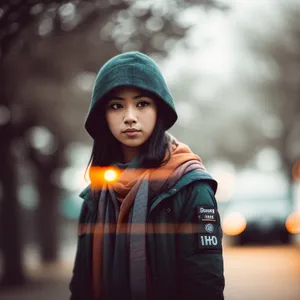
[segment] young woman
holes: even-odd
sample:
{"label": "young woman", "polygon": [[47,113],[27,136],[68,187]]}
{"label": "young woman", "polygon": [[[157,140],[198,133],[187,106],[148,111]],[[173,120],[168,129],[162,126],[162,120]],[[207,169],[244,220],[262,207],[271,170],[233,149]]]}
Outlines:
{"label": "young woman", "polygon": [[166,132],[175,122],[177,117],[173,100],[161,72],[153,60],[140,52],[128,52],[112,58],[102,67],[97,76],[93,92],[91,106],[84,126],[94,140],[89,171],[91,184],[79,195],[84,199],[79,221],[78,245],[70,288],[72,300],[163,300],[170,299],[185,300],[202,299],[219,300],[223,299],[224,281],[222,247],[222,233],[215,195],[217,183],[207,172],[198,156],[193,153],[188,146],[178,141]]}

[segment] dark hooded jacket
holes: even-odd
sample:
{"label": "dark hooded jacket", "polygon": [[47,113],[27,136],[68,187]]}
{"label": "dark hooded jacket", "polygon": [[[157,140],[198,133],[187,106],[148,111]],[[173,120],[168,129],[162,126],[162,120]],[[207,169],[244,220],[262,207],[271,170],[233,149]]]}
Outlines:
{"label": "dark hooded jacket", "polygon": [[[148,300],[164,300],[168,299],[181,300],[205,299],[216,300],[222,300],[224,287],[222,244],[222,233],[215,195],[217,183],[207,172],[197,169],[186,174],[171,188],[150,199],[146,222],[153,225],[154,230],[147,235],[147,256],[149,264],[151,281],[151,293]],[[152,59],[140,52],[129,52],[117,56],[108,61],[100,70],[96,78],[90,107],[85,124],[86,131],[94,138],[99,136],[99,115],[103,106],[105,95],[113,89],[120,86],[134,86],[153,93],[159,100],[159,108],[163,111],[165,131],[171,127],[177,119],[177,115],[171,94],[158,67]],[[94,300],[92,294],[92,253],[93,233],[86,231],[79,234],[77,251],[70,288],[71,294],[71,300]],[[96,217],[90,187],[88,187],[79,195],[84,199],[78,224],[94,225]]]}
{"label": "dark hooded jacket", "polygon": [[[220,300],[224,299],[223,295],[224,285],[222,245],[222,234],[215,196],[216,182],[205,172],[196,170],[187,174],[169,190],[154,198],[151,202],[147,218],[148,223],[156,224],[154,233],[147,236],[147,241],[152,281],[152,299],[157,300],[173,299],[178,300]],[[70,288],[72,295],[70,300],[92,300],[91,271],[92,234],[85,233],[79,236],[77,253]],[[84,200],[80,217],[80,223],[94,224],[91,194],[89,187],[80,194]],[[180,229],[188,223],[193,224],[198,228],[195,232],[186,232]],[[209,224],[213,224],[212,230],[207,229]],[[167,230],[163,227],[170,225]]]}

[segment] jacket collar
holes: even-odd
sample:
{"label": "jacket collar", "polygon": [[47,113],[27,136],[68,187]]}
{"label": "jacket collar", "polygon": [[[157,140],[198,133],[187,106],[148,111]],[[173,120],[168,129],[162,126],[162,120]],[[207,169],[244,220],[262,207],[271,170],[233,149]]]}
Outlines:
{"label": "jacket collar", "polygon": [[190,172],[186,174],[172,187],[167,191],[157,196],[154,200],[150,208],[149,213],[150,215],[154,209],[160,203],[165,199],[173,195],[179,191],[186,186],[193,182],[203,180],[207,181],[213,190],[214,194],[216,193],[217,187],[217,181],[216,181],[205,171],[198,169],[195,170]]}

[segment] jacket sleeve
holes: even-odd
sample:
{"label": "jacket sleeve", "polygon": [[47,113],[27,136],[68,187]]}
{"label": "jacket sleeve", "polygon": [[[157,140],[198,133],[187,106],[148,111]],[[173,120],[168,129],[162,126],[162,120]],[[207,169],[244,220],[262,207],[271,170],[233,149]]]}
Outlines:
{"label": "jacket sleeve", "polygon": [[180,221],[178,231],[177,247],[179,259],[178,281],[180,300],[198,300],[202,299],[219,300],[224,300],[223,292],[225,283],[223,271],[222,236],[222,231],[220,223],[220,219],[213,190],[207,182],[201,181],[197,181],[186,187],[180,194],[179,198],[181,210],[179,215]]}
{"label": "jacket sleeve", "polygon": [[89,293],[90,290],[88,284],[87,286],[87,281],[89,277],[88,264],[88,260],[90,260],[89,253],[89,245],[91,241],[91,235],[88,231],[89,217],[90,213],[89,212],[88,206],[84,200],[81,209],[78,225],[78,232],[77,247],[73,269],[72,276],[69,286],[69,289],[71,293],[69,300],[74,300],[91,299]]}

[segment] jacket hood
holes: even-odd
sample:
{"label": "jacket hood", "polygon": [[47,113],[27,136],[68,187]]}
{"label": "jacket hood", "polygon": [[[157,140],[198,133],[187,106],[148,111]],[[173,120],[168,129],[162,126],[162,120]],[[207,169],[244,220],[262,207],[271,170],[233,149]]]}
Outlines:
{"label": "jacket hood", "polygon": [[85,123],[85,127],[88,133],[94,138],[97,134],[97,128],[99,128],[99,109],[101,112],[101,103],[103,103],[104,96],[113,89],[120,86],[133,86],[154,93],[161,101],[160,106],[163,111],[164,118],[165,130],[169,129],[177,120],[177,115],[173,99],[161,72],[155,62],[148,56],[139,52],[127,52],[114,57],[104,64],[97,75],[93,89],[91,102],[88,114]]}

